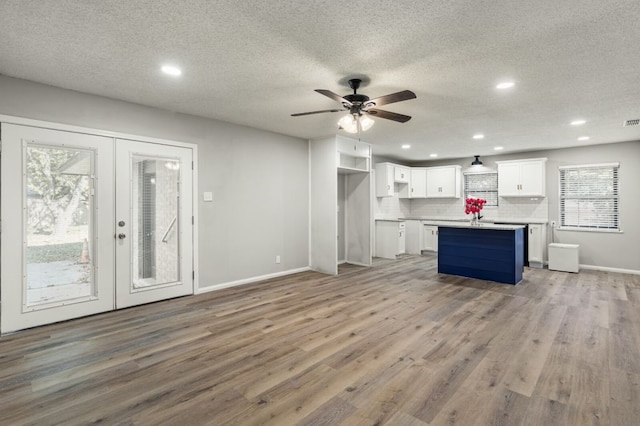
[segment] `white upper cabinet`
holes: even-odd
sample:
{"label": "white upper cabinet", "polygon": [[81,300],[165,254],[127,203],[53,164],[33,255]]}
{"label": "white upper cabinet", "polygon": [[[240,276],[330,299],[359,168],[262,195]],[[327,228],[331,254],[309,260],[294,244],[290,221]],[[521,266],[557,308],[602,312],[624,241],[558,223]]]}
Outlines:
{"label": "white upper cabinet", "polygon": [[411,168],[411,181],[409,186],[411,187],[410,198],[426,198],[427,194],[427,173],[426,169],[422,168]]}
{"label": "white upper cabinet", "polygon": [[338,169],[341,173],[346,173],[369,172],[370,168],[370,164],[371,148],[370,144],[360,141],[341,137],[337,137],[336,142]]}
{"label": "white upper cabinet", "polygon": [[498,194],[502,197],[545,197],[545,192],[546,158],[533,159],[496,162],[498,166]]}
{"label": "white upper cabinet", "polygon": [[409,183],[410,181],[410,168],[405,166],[401,166],[395,165],[394,170],[395,182],[400,183]]}
{"label": "white upper cabinet", "polygon": [[376,197],[390,197],[394,195],[394,185],[395,181],[394,172],[394,165],[390,163],[379,163],[375,165],[375,185]]}
{"label": "white upper cabinet", "polygon": [[398,194],[399,198],[426,198],[427,178],[427,173],[425,168],[409,168],[409,185],[399,185],[399,189]]}
{"label": "white upper cabinet", "polygon": [[337,148],[338,152],[346,154],[353,156],[358,157],[370,158],[370,144],[364,142],[351,139],[338,137],[337,140]]}
{"label": "white upper cabinet", "polygon": [[426,169],[426,198],[460,198],[461,194],[461,182],[460,178],[461,170],[461,166],[454,165],[454,166],[431,167]]}

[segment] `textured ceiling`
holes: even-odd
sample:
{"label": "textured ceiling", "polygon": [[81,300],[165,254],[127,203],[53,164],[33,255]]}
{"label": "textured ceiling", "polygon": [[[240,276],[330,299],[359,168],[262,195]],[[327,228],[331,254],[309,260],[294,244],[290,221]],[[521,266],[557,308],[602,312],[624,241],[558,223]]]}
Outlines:
{"label": "textured ceiling", "polygon": [[[313,138],[337,133],[337,113],[290,118],[291,113],[335,108],[337,104],[312,90],[327,89],[342,95],[349,93],[346,78],[358,76],[369,82],[359,91],[373,98],[406,89],[416,92],[417,99],[382,107],[387,110],[413,116],[405,125],[377,118],[375,126],[361,137],[374,145],[374,153],[408,161],[428,160],[431,152],[442,158],[492,154],[498,144],[507,152],[640,140],[640,127],[622,127],[623,120],[640,118],[640,24],[640,3],[636,0],[578,0],[356,1],[120,0],[0,0],[0,74],[175,111],[223,120],[303,138]],[[180,78],[170,78],[158,70],[165,63],[177,64],[184,72]],[[515,80],[517,87],[503,91],[494,88],[502,80]],[[588,121],[584,126],[569,126],[569,122],[580,117]],[[476,132],[487,135],[481,142],[471,138]],[[399,148],[404,142],[413,145],[409,151]],[[576,141],[583,135],[591,136],[588,142]]]}

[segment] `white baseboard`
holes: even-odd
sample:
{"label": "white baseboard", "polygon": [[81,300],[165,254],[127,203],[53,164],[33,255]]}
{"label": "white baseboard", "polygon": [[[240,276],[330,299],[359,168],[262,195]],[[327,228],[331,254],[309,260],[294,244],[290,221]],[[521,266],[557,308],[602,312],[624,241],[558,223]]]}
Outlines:
{"label": "white baseboard", "polygon": [[346,261],[344,262],[353,265],[366,267],[370,267],[371,266],[370,264],[366,264],[358,262],[350,261]]}
{"label": "white baseboard", "polygon": [[622,273],[627,274],[640,275],[640,270],[636,270],[617,268],[605,267],[601,266],[591,265],[579,264],[580,269],[590,270],[594,270],[607,272],[611,272]]}
{"label": "white baseboard", "polygon": [[222,289],[265,280],[298,273],[302,272],[311,271],[310,267],[306,267],[300,268],[259,276],[249,278],[235,281],[218,284],[197,289],[195,294],[200,294]]}

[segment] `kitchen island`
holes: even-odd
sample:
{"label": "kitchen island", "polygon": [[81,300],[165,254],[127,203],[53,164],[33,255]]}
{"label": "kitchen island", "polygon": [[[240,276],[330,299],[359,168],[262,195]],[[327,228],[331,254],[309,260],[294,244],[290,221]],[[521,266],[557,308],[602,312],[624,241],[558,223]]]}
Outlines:
{"label": "kitchen island", "polygon": [[517,284],[521,281],[524,268],[523,260],[524,246],[523,225],[503,225],[489,224],[471,225],[467,223],[440,225],[438,229],[438,272],[511,284]]}

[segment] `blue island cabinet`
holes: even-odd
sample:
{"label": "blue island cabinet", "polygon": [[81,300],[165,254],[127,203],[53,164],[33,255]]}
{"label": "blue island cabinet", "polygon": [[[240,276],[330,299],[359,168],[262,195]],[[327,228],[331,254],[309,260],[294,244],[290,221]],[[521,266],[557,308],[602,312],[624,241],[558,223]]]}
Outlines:
{"label": "blue island cabinet", "polygon": [[510,284],[518,284],[522,279],[524,267],[524,241],[523,228],[519,227],[515,229],[492,229],[480,227],[445,227],[439,226],[438,253],[438,272],[443,273],[481,279]]}

